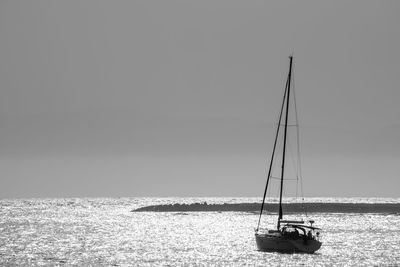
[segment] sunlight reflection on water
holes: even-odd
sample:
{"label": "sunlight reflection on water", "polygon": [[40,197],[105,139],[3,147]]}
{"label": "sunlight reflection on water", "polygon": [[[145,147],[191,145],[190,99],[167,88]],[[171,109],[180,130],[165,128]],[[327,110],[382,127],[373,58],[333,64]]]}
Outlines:
{"label": "sunlight reflection on water", "polygon": [[[323,245],[315,255],[267,253],[257,251],[254,238],[254,229],[258,218],[256,214],[232,212],[144,213],[129,212],[134,208],[151,204],[172,203],[177,199],[119,198],[116,199],[57,199],[1,200],[0,220],[0,265],[106,265],[121,266],[138,265],[143,266],[166,265],[254,265],[258,266],[279,265],[288,266],[297,265],[353,265],[360,266],[400,264],[400,256],[398,252],[400,248],[400,216],[395,214],[310,214],[324,230],[322,236]],[[227,199],[191,198],[184,201],[188,203],[204,201],[211,203],[228,202]],[[230,202],[256,202],[256,199],[234,198]],[[265,218],[272,222],[277,218]]]}

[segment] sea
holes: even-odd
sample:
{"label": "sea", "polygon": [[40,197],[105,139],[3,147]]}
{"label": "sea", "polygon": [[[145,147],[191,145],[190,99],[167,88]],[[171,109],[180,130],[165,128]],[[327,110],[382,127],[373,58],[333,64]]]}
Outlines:
{"label": "sea", "polygon": [[[257,250],[253,231],[257,225],[258,214],[249,212],[132,212],[133,209],[150,205],[182,203],[188,204],[206,202],[211,204],[260,202],[260,198],[205,198],[73,198],[41,199],[0,199],[0,266],[7,266],[400,266],[400,214],[366,213],[313,213],[300,216],[304,219],[316,220],[314,226],[321,227],[322,248],[314,254],[285,254],[274,252],[261,252]],[[308,198],[306,202],[363,203],[400,203],[400,198]],[[267,214],[262,221],[263,226],[275,226],[277,214]]]}

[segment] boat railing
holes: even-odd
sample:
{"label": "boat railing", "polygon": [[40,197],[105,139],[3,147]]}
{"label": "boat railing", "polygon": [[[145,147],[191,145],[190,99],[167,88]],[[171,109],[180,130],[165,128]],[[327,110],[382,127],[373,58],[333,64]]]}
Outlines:
{"label": "boat railing", "polygon": [[302,220],[280,220],[280,223],[296,224],[304,224],[304,221]]}

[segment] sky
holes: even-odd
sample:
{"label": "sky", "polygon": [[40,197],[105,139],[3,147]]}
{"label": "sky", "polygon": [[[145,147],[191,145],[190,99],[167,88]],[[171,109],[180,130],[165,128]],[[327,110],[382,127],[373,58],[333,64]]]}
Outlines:
{"label": "sky", "polygon": [[299,118],[304,195],[310,197],[399,197],[400,179],[400,90],[399,86],[400,68],[400,1],[349,1],[238,1],[234,0],[94,1],[0,1],[0,198],[61,197],[87,197],[248,196],[261,197],[266,179],[277,119],[288,70],[288,55],[294,54],[294,83]]}

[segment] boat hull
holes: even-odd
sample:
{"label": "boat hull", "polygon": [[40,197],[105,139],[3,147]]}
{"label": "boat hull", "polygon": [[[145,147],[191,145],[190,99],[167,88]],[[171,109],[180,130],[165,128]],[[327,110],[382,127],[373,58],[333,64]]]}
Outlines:
{"label": "boat hull", "polygon": [[278,232],[279,233],[268,234],[270,233],[262,234],[256,234],[255,236],[258,250],[263,251],[277,252],[290,253],[313,253],[320,248],[322,243],[320,241],[313,239],[309,239],[305,237],[300,237],[295,239],[284,236]]}

